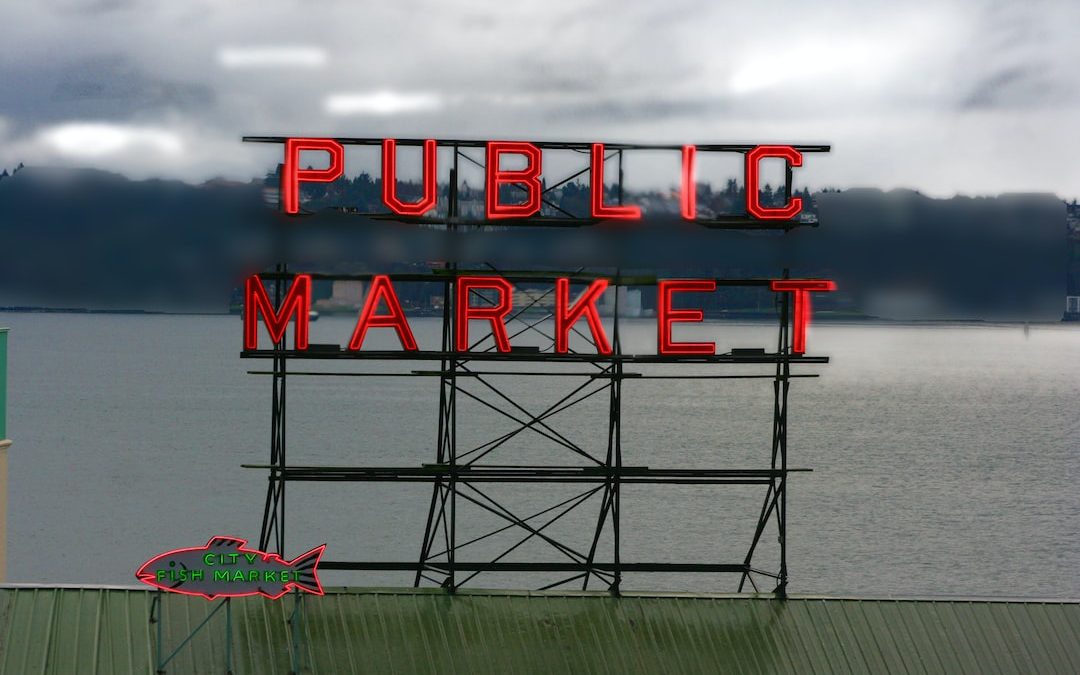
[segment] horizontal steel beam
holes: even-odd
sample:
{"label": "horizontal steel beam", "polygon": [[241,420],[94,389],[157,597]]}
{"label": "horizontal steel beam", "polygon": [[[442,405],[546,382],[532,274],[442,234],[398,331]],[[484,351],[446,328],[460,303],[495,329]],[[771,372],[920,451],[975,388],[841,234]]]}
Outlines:
{"label": "horizontal steel beam", "polygon": [[[458,571],[521,572],[567,572],[596,570],[601,571],[644,572],[732,573],[759,572],[746,564],[698,563],[621,563],[617,566],[612,563],[511,562],[455,562],[453,568]],[[421,563],[417,562],[379,562],[321,561],[319,567],[325,570],[411,571],[420,570],[429,570],[441,572],[449,572],[450,564],[443,562],[429,561]],[[764,572],[759,573],[775,576]]]}
{"label": "horizontal steel beam", "polygon": [[[434,215],[412,216],[383,212],[348,210],[343,213],[347,216],[356,216],[383,221],[437,226],[446,224],[518,228],[518,226],[575,228],[609,223],[613,221],[587,216],[536,216],[516,218],[509,222],[502,220],[495,221],[484,218]],[[820,224],[815,221],[803,222],[795,219],[781,220],[763,220],[741,215],[722,215],[711,218],[682,219],[679,223],[690,223],[707,229],[726,230],[789,230],[801,227],[817,228]],[[302,216],[315,215],[319,212],[296,214]]]}
{"label": "horizontal steel beam", "polygon": [[[314,280],[350,280],[369,281],[376,276],[388,276],[392,281],[449,283],[462,276],[482,276],[499,277],[511,282],[525,283],[529,282],[554,284],[557,279],[566,278],[573,283],[588,283],[600,279],[607,279],[612,285],[625,286],[651,286],[666,278],[656,275],[641,274],[629,275],[614,273],[610,274],[575,271],[562,272],[551,270],[532,272],[517,270],[497,271],[489,268],[479,269],[459,269],[446,271],[438,270],[421,273],[415,272],[387,273],[383,275],[372,273],[330,273],[297,271],[283,272],[267,271],[259,273],[260,278],[265,281],[280,279],[291,280],[299,273],[307,274]],[[764,278],[719,278],[695,276],[692,278],[713,281],[719,286],[768,288],[774,279]]]}
{"label": "horizontal steel beam", "polygon": [[747,355],[718,354],[712,355],[652,355],[567,353],[563,354],[526,350],[506,352],[463,352],[428,350],[408,352],[400,350],[381,350],[359,351],[345,350],[338,345],[328,345],[304,351],[267,349],[245,350],[239,355],[243,358],[274,358],[279,356],[294,359],[394,360],[400,361],[421,360],[456,360],[460,363],[476,361],[599,363],[698,364],[774,364],[786,362],[793,364],[829,364],[829,357],[771,353]]}
{"label": "horizontal steel beam", "polygon": [[[684,380],[707,379],[778,379],[775,374],[705,375],[657,375],[640,373],[582,372],[509,371],[457,371],[449,370],[417,370],[395,373],[299,371],[289,371],[287,376],[342,377],[447,377],[451,375],[461,378],[484,376],[577,377],[587,377],[593,379],[665,379]],[[248,370],[247,375],[275,375],[274,371],[262,370]],[[789,374],[786,378],[819,378],[819,374],[804,374]]]}
{"label": "horizontal steel beam", "polygon": [[652,469],[648,467],[621,467],[601,466],[579,467],[527,467],[432,464],[406,467],[291,466],[284,467],[261,464],[242,464],[242,468],[265,470],[274,469],[272,480],[287,481],[322,482],[435,482],[451,478],[462,483],[531,483],[535,482],[600,484],[616,479],[623,484],[767,484],[790,473],[812,471],[804,468],[771,469]]}
{"label": "horizontal steel beam", "polygon": [[[626,150],[662,150],[681,151],[686,144],[660,144],[608,143],[603,143],[605,151]],[[526,141],[542,149],[590,151],[594,142],[584,142]],[[749,152],[759,144],[744,144],[695,144],[697,152]],[[472,148],[486,148],[490,141],[473,139],[435,139],[438,145],[445,147]],[[332,137],[333,140],[342,145],[358,145],[381,146],[385,138]],[[253,136],[242,136],[242,142],[282,144],[291,136]],[[832,146],[821,144],[792,144],[791,147],[801,152],[829,152]],[[428,139],[418,138],[398,138],[394,139],[398,145],[421,145]]]}

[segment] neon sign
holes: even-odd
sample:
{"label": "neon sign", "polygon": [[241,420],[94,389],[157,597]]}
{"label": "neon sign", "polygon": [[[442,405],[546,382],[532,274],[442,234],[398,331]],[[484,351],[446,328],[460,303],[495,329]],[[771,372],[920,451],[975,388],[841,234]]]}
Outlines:
{"label": "neon sign", "polygon": [[[524,219],[536,216],[541,210],[544,188],[542,182],[543,152],[539,144],[520,141],[489,141],[483,144],[485,151],[485,215],[488,220]],[[300,187],[303,183],[327,183],[343,177],[345,169],[345,152],[341,141],[327,138],[286,138],[280,188],[283,211],[288,214],[298,214]],[[440,141],[429,139],[422,140],[422,197],[416,202],[403,202],[396,195],[397,159],[397,139],[382,139],[382,202],[392,213],[403,216],[423,216],[437,206],[437,151]],[[768,158],[784,159],[789,177],[792,167],[802,167],[803,152],[791,145],[756,145],[745,148],[744,178],[746,189],[745,205],[747,214],[754,219],[768,221],[794,219],[802,212],[802,198],[791,196],[783,207],[767,207],[761,204],[758,192],[761,161]],[[586,144],[589,153],[590,215],[595,220],[641,220],[643,211],[636,205],[612,205],[603,203],[604,168],[607,157],[605,143]],[[680,212],[685,220],[697,219],[695,180],[698,145],[678,146],[681,151]],[[326,169],[302,169],[302,152],[321,152],[329,159]],[[505,203],[501,200],[499,187],[515,184],[525,192],[525,199],[519,203]],[[513,170],[501,168],[503,157],[517,156],[525,161],[525,168]]]}
{"label": "neon sign", "polygon": [[[260,277],[255,274],[246,281],[244,299],[244,350],[258,350],[259,322],[260,317],[274,343],[282,341],[289,321],[295,321],[294,350],[309,350],[309,312],[311,308],[311,275],[299,274],[294,276],[279,309],[274,309]],[[512,310],[513,285],[500,275],[460,276],[456,278],[456,301],[454,305],[455,348],[459,352],[469,352],[469,322],[479,320],[489,322],[497,351],[505,353],[512,351],[505,320]],[[677,309],[673,307],[675,293],[715,292],[717,283],[708,279],[674,279],[658,281],[657,311],[658,353],[662,355],[710,355],[715,353],[715,342],[674,342],[671,336],[673,323],[703,322],[702,309]],[[600,354],[611,354],[610,342],[600,319],[597,302],[610,283],[605,279],[595,280],[574,304],[570,303],[570,277],[560,277],[555,280],[556,294],[554,313],[556,328],[555,354],[569,353],[569,331],[583,317]],[[389,275],[375,275],[347,348],[351,351],[360,351],[370,328],[393,328],[404,351],[420,351]],[[807,329],[810,323],[810,293],[836,291],[836,284],[830,280],[807,279],[779,279],[768,282],[772,291],[793,293],[792,353],[805,354]],[[498,297],[482,305],[472,303],[476,291],[485,291]],[[387,313],[377,314],[380,303],[386,305]]]}
{"label": "neon sign", "polygon": [[[644,216],[639,205],[606,202],[604,191],[606,161],[626,149],[662,149],[678,151],[681,157],[679,212],[684,220],[697,222],[696,159],[702,150],[743,153],[746,223],[792,223],[804,209],[801,197],[791,195],[792,168],[803,166],[805,152],[826,152],[829,146],[731,145],[631,146],[597,143],[535,143],[519,141],[440,141],[433,139],[253,138],[244,140],[284,143],[284,156],[281,168],[281,206],[285,214],[299,215],[301,184],[333,182],[345,174],[345,143],[381,146],[382,202],[393,215],[420,218],[437,208],[437,166],[439,145],[455,148],[455,160],[461,145],[484,150],[484,212],[487,223],[538,217],[544,204],[543,164],[545,147],[588,154],[589,166],[579,174],[589,174],[589,221],[638,221]],[[453,350],[470,352],[470,321],[488,321],[497,352],[513,351],[506,323],[513,310],[514,287],[504,276],[467,273],[453,277]],[[309,350],[309,314],[312,302],[312,277],[306,274],[292,275],[287,291],[275,308],[258,274],[246,280],[244,292],[244,351],[258,350],[260,318],[275,345],[282,342],[289,322],[295,322],[293,349],[301,352]],[[669,279],[657,281],[657,353],[664,356],[707,356],[716,354],[715,342],[678,342],[672,337],[673,324],[703,322],[703,309],[675,308],[675,296],[684,293],[715,293],[716,279]],[[572,304],[569,277],[554,278],[555,354],[569,354],[569,332],[583,319],[598,354],[611,354],[611,343],[601,322],[597,304],[611,280],[594,280]],[[404,352],[420,351],[390,276],[375,275],[346,350],[360,352],[371,328],[393,328]],[[836,291],[836,284],[828,279],[761,279],[773,293],[792,293],[792,354],[804,355],[811,314],[811,294]],[[421,146],[421,197],[405,202],[397,194],[398,145]],[[763,204],[759,192],[761,162],[770,158],[784,160],[786,193],[782,206]],[[321,169],[301,168],[301,152],[325,153],[328,167]],[[504,202],[500,188],[514,185],[524,194],[520,202]],[[516,156],[523,168],[505,169],[504,159]]]}
{"label": "neon sign", "polygon": [[[436,583],[451,592],[481,572],[582,572],[553,586],[595,578],[617,592],[625,571],[736,572],[757,591],[757,573],[777,582],[775,592],[782,597],[787,585],[786,510],[788,384],[793,365],[828,364],[828,357],[806,354],[812,295],[837,290],[832,280],[790,278],[789,272],[728,278],[688,270],[726,266],[753,270],[780,263],[803,265],[801,256],[765,256],[749,247],[745,265],[717,247],[740,236],[713,235],[697,229],[768,230],[762,238],[817,222],[793,188],[792,171],[803,166],[808,153],[829,152],[828,145],[652,145],[612,143],[256,136],[244,141],[284,145],[285,155],[279,171],[282,218],[278,265],[246,280],[243,301],[244,358],[273,359],[273,381],[270,459],[270,480],[260,540],[284,539],[284,485],[290,481],[432,482],[433,493],[419,561],[330,560],[323,564],[332,570],[414,570],[414,584]],[[436,462],[419,468],[367,466],[287,466],[286,380],[290,375],[439,377],[440,390]],[[642,378],[759,378],[773,380],[772,454],[768,469],[656,469],[623,465],[623,381]],[[615,532],[610,564],[583,555],[570,561],[505,562],[502,553],[489,562],[455,559],[458,513],[449,497],[474,481],[501,483],[604,483],[599,527],[591,528],[594,549],[609,530]],[[698,484],[757,484],[769,486],[748,554],[736,564],[623,563],[619,556],[619,510],[609,508],[625,482],[675,485],[688,481]],[[760,299],[740,289],[771,292],[779,322],[775,346],[719,349],[716,341],[684,334],[704,321],[710,295],[736,288],[726,299],[747,308]],[[482,379],[487,389],[516,411],[469,393],[459,382],[490,375],[531,378],[561,375],[588,380],[541,412],[516,402],[512,393]],[[609,396],[606,455],[570,441],[543,420],[606,390]],[[659,151],[681,159],[681,172],[672,161],[672,199],[658,193],[624,200],[624,152]],[[532,430],[590,461],[530,466],[482,459],[519,433]],[[515,430],[470,449],[459,438],[459,392],[516,423]],[[738,153],[744,175],[745,211],[740,211],[737,184],[715,195],[698,185],[697,168],[705,153]],[[353,311],[348,342],[309,343],[315,282],[335,284],[331,297],[313,307]],[[628,352],[620,331],[620,301],[633,314],[655,312],[656,355]],[[398,372],[325,368],[308,372],[289,369],[290,359],[389,362],[438,361],[439,369]],[[650,373],[624,364],[774,364],[766,373],[711,374]],[[438,349],[418,345],[403,299],[442,314]],[[346,148],[367,146],[366,170],[380,149],[382,176],[345,179],[323,190],[316,186],[345,177]],[[775,518],[781,567],[775,574],[750,565],[762,534]],[[345,271],[326,252],[345,260],[430,268],[386,274]],[[418,155],[419,182],[398,185],[402,145]],[[766,160],[785,166],[781,189],[758,188]],[[311,246],[293,246],[324,227],[333,234]],[[478,362],[525,364],[523,368],[477,370]],[[628,287],[655,287],[655,302],[651,292],[619,299]],[[582,368],[535,368],[533,364],[591,364]],[[595,228],[581,237],[562,235],[570,227]],[[371,333],[389,339],[392,330],[397,343],[379,347]],[[523,519],[488,534],[520,526],[536,534]],[[601,320],[611,298],[615,320]],[[655,274],[648,269],[686,270]],[[336,237],[351,225],[350,237]]]}
{"label": "neon sign", "polygon": [[135,574],[139,580],[160,590],[212,599],[259,595],[276,600],[294,589],[317,595],[324,595],[317,573],[317,567],[325,548],[325,544],[312,549],[290,561],[285,561],[278,555],[248,548],[246,540],[233,537],[217,536],[212,538],[202,547],[184,548],[165,552],[147,561]]}

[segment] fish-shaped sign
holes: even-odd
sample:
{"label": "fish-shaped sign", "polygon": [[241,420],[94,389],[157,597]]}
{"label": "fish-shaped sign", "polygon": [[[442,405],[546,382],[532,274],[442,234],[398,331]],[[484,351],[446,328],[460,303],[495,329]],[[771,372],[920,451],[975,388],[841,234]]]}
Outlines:
{"label": "fish-shaped sign", "polygon": [[324,595],[317,574],[317,566],[325,548],[325,543],[289,561],[284,561],[277,553],[268,553],[247,548],[247,540],[233,537],[217,536],[210,539],[205,546],[179,549],[160,554],[142,565],[135,575],[139,580],[164,591],[200,596],[209,599],[260,595],[277,600],[294,588],[317,595]]}

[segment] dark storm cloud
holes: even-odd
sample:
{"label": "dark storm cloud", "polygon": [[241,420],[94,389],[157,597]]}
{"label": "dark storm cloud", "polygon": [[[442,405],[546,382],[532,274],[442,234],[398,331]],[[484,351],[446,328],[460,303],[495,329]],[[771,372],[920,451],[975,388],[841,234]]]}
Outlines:
{"label": "dark storm cloud", "polygon": [[215,104],[215,92],[206,84],[154,77],[143,71],[130,59],[121,55],[112,54],[93,57],[77,63],[69,64],[59,71],[52,98],[57,112],[69,117],[80,118],[121,120],[162,111],[194,112]]}
{"label": "dark storm cloud", "polygon": [[708,114],[720,114],[729,108],[728,101],[720,96],[709,98],[683,98],[671,100],[648,99],[644,100],[588,100],[556,106],[551,109],[550,114],[551,119],[578,120],[585,118],[624,122],[648,122],[690,117]]}
{"label": "dark storm cloud", "polygon": [[521,91],[535,93],[553,92],[582,94],[586,95],[592,92],[605,81],[612,77],[611,69],[605,63],[575,63],[557,55],[528,54],[518,60],[514,68],[520,75],[519,87]]}
{"label": "dark storm cloud", "polygon": [[91,120],[124,121],[164,113],[196,113],[215,105],[216,92],[207,84],[155,76],[140,67],[131,57],[118,53],[90,55],[84,58],[48,64],[22,63],[13,68],[0,66],[0,78],[9,85],[2,98],[3,104],[0,112],[9,122],[13,130],[28,132],[50,123],[68,120]]}
{"label": "dark storm cloud", "polygon": [[76,14],[94,15],[133,8],[138,4],[140,0],[54,0],[42,3],[52,7],[61,12],[70,12]]}
{"label": "dark storm cloud", "polygon": [[155,110],[164,108],[188,111],[214,104],[214,91],[208,85],[150,77],[129,58],[115,54],[94,57],[68,65],[60,70],[53,100],[59,105],[69,107],[77,114],[80,107],[103,107],[110,117],[124,118],[133,111]]}
{"label": "dark storm cloud", "polygon": [[994,2],[973,13],[972,23],[978,37],[965,52],[957,66],[959,70],[970,73],[961,89],[960,108],[976,110],[1034,108],[1061,105],[1076,101],[1076,80],[1073,66],[1069,63],[1068,52],[1076,53],[1062,42],[1061,25],[1057,25],[1055,7],[1052,3],[1035,1],[1025,4]]}
{"label": "dark storm cloud", "polygon": [[1049,81],[1041,68],[1031,65],[1012,65],[987,74],[974,84],[970,92],[961,103],[961,107],[967,109],[988,109],[1017,106],[1029,106],[1052,101],[1055,97],[1059,97],[1061,92],[1055,90],[1053,82]]}

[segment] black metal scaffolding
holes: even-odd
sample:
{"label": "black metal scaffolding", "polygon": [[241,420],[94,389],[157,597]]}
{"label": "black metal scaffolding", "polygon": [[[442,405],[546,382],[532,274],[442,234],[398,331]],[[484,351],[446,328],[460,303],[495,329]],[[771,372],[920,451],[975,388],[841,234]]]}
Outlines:
{"label": "black metal scaffolding", "polygon": [[[289,349],[283,340],[271,348],[244,351],[242,357],[271,360],[272,392],[270,462],[252,467],[269,471],[259,549],[285,554],[285,487],[288,482],[418,482],[432,485],[424,533],[415,559],[402,561],[326,560],[323,569],[364,571],[385,570],[408,572],[415,587],[430,584],[454,590],[489,572],[546,573],[544,588],[574,585],[619,591],[625,572],[729,573],[739,575],[738,590],[772,591],[783,597],[787,583],[787,479],[796,469],[789,467],[787,448],[788,397],[791,379],[817,375],[792,372],[792,365],[826,364],[829,358],[792,353],[790,293],[776,294],[777,320],[776,350],[734,350],[723,354],[690,356],[625,354],[619,330],[618,287],[655,285],[656,277],[579,269],[559,273],[547,270],[460,269],[455,262],[428,274],[388,275],[394,280],[422,281],[443,286],[441,350],[435,351],[351,351],[335,346],[315,345],[304,351]],[[289,362],[306,359],[432,362],[431,369],[409,371],[401,376],[428,377],[440,381],[434,461],[416,466],[302,466],[286,462],[287,379],[291,376],[351,376],[363,378],[371,373],[289,371]],[[774,388],[770,461],[757,468],[714,467],[708,469],[625,465],[623,455],[623,384],[641,379],[770,379]],[[567,277],[579,285],[604,276],[615,290],[615,317],[610,354],[598,354],[589,334],[574,329],[593,349],[560,354],[533,347],[498,353],[486,334],[462,353],[454,349],[456,278],[481,274],[499,275],[512,283],[553,284],[556,277]],[[621,556],[620,488],[627,484],[676,485],[756,485],[765,492],[746,554],[740,561],[624,561]],[[599,397],[608,399],[604,447],[582,445],[558,427],[558,414]],[[487,488],[493,484],[552,484],[576,485],[576,494],[528,515]],[[492,455],[521,434],[537,436],[574,457],[575,462],[532,465],[496,464]],[[458,403],[468,400],[513,424],[511,430],[476,445],[464,443],[457,432],[463,423]],[[506,390],[505,378],[565,377],[566,395],[540,409]],[[509,337],[527,333],[555,341],[545,323],[551,314],[536,313],[543,293],[522,307],[515,307],[506,323],[517,329]],[[445,141],[454,152],[447,216],[437,222],[450,230],[471,226],[458,219],[458,159],[476,162],[466,151],[480,144],[469,141]],[[592,509],[586,546],[574,545],[552,532],[568,513]],[[498,526],[477,536],[463,537],[459,530],[465,504],[497,518]],[[477,542],[505,533],[517,533],[516,542],[481,560],[471,556]],[[779,560],[764,563],[754,557],[771,525],[779,542]],[[789,229],[798,223],[731,219],[708,226]],[[282,264],[261,278],[273,281],[277,303],[284,297],[285,285],[295,272]],[[545,544],[550,558],[524,561],[507,559],[528,542]],[[716,279],[718,286],[769,287],[769,279]],[[650,146],[610,145],[619,165],[619,202],[622,195],[621,152]],[[370,279],[373,274],[313,274],[314,279]],[[758,373],[724,373],[729,365],[758,366]],[[696,363],[709,369],[688,376],[676,366]],[[730,152],[745,152],[754,146],[697,146]],[[585,144],[539,144],[543,147],[577,150]],[[565,212],[557,217],[586,225],[590,221]],[[337,139],[344,143],[375,144],[374,139]],[[796,146],[806,152],[827,151],[828,146]],[[648,373],[632,370],[638,364],[656,364]],[[260,142],[283,142],[281,137],[244,139]],[[553,362],[575,369],[551,370]],[[473,303],[491,300],[477,292]],[[532,227],[551,224],[533,219]],[[572,180],[579,172],[546,190]],[[418,139],[398,143],[420,144]]]}

